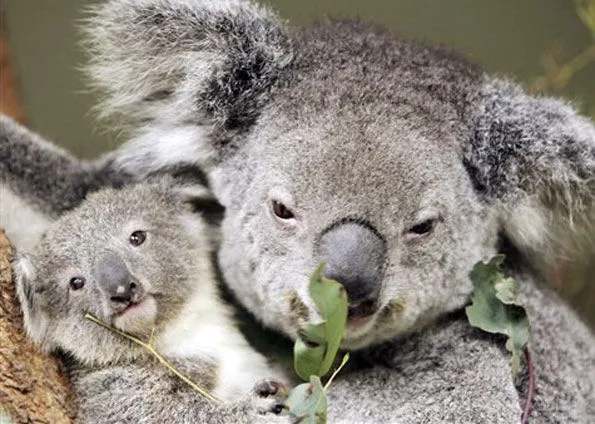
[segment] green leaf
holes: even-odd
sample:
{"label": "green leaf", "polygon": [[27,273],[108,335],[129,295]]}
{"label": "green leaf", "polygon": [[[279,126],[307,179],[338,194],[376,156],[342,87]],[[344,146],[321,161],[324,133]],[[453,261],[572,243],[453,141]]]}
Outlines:
{"label": "green leaf", "polygon": [[466,314],[471,325],[487,332],[502,334],[508,336],[506,347],[512,354],[511,363],[511,370],[513,375],[517,375],[520,364],[520,356],[529,339],[530,325],[526,311],[517,301],[517,288],[515,280],[505,277],[501,271],[501,266],[504,260],[504,255],[497,255],[488,263],[478,262],[469,274],[475,289],[472,298],[472,304],[466,308]]}
{"label": "green leaf", "polygon": [[336,281],[328,279],[323,276],[324,264],[320,264],[311,276],[309,283],[309,291],[322,320],[316,324],[309,323],[303,326],[298,333],[298,338],[294,347],[294,366],[297,374],[307,382],[312,374],[321,377],[328,373],[332,365],[344,333],[347,316],[347,297],[344,287]]}
{"label": "green leaf", "polygon": [[284,406],[289,410],[289,414],[297,418],[300,423],[309,424],[324,424],[326,421],[326,414],[327,406],[326,395],[321,383],[320,378],[316,376],[310,376],[310,383],[304,383],[299,385],[290,391],[284,402]]}
{"label": "green leaf", "polygon": [[324,321],[327,345],[327,349],[324,358],[319,376],[323,376],[329,372],[340,345],[344,333],[347,317],[348,306],[347,295],[344,287],[340,283],[322,276],[324,264],[320,264],[316,270],[310,282],[310,294],[321,316]]}
{"label": "green leaf", "polygon": [[309,345],[315,347],[315,346],[323,344],[326,342],[325,335],[325,322],[319,322],[321,323],[314,324],[310,323],[306,324],[300,329],[299,334],[300,338],[305,341]]}
{"label": "green leaf", "polygon": [[325,351],[325,346],[321,345],[315,347],[307,345],[302,339],[298,338],[294,345],[294,365],[297,375],[307,382],[311,375],[318,375],[322,363],[324,359]]}

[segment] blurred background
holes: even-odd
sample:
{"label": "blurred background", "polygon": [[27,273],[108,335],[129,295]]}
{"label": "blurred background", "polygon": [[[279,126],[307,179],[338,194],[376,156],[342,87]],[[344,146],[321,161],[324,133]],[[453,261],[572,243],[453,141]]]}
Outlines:
{"label": "blurred background", "polygon": [[[454,47],[490,71],[513,77],[535,92],[544,92],[566,97],[585,113],[595,119],[595,0],[298,0],[268,0],[269,4],[294,25],[305,25],[321,17],[355,17],[375,22],[402,36]],[[95,99],[86,91],[82,74],[76,69],[83,63],[84,57],[78,45],[79,35],[76,27],[85,5],[94,4],[92,0],[2,0],[2,39],[0,43],[0,53],[2,68],[2,110],[19,117],[26,125],[81,157],[90,158],[115,147],[121,142],[116,134],[98,125],[91,110]],[[595,329],[595,255],[592,249],[585,249],[572,260],[560,260],[551,276],[551,283],[567,297]]]}

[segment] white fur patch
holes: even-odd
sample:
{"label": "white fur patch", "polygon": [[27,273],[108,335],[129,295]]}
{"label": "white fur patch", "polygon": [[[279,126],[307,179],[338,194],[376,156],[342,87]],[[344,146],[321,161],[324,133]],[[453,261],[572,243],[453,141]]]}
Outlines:
{"label": "white fur patch", "polygon": [[506,212],[504,220],[504,225],[507,233],[515,244],[525,249],[538,246],[543,246],[547,240],[548,232],[547,217],[544,216],[543,209],[538,200],[527,198],[522,201]]}
{"label": "white fur patch", "polygon": [[34,246],[51,223],[52,219],[48,216],[44,214],[28,202],[21,198],[5,185],[0,184],[0,227],[6,231],[6,235],[15,246],[20,249],[29,250]]}
{"label": "white fur patch", "polygon": [[[217,383],[213,395],[225,401],[233,400],[242,395],[246,395],[253,387],[256,382],[266,377],[275,377],[275,373],[268,367],[265,358],[251,348],[237,329],[229,317],[228,311],[215,294],[212,281],[197,282],[201,287],[198,293],[186,305],[175,322],[163,333],[156,338],[156,347],[162,353],[171,357],[209,357],[217,360]],[[205,279],[209,273],[201,273]]]}
{"label": "white fur patch", "polygon": [[148,127],[141,133],[122,146],[116,159],[117,168],[134,172],[140,178],[152,172],[165,168],[182,164],[191,164],[206,165],[210,156],[210,149],[205,146],[209,144],[207,137],[207,131],[204,127],[192,126],[183,126],[179,127]]}

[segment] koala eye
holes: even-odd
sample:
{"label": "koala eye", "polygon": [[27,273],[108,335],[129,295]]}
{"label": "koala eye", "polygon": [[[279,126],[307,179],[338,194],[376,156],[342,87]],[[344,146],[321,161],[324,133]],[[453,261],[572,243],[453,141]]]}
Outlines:
{"label": "koala eye", "polygon": [[432,219],[428,219],[409,228],[407,232],[410,236],[417,237],[427,235],[431,233],[434,229],[437,221],[437,219],[433,218]]}
{"label": "koala eye", "polygon": [[69,283],[71,289],[74,290],[78,290],[84,287],[86,281],[84,277],[72,277]]}
{"label": "koala eye", "polygon": [[286,206],[281,203],[277,201],[272,201],[272,203],[273,213],[279,218],[283,220],[287,220],[292,219],[294,218],[294,214]]}
{"label": "koala eye", "polygon": [[145,231],[137,230],[132,233],[129,237],[129,241],[131,245],[136,247],[141,245],[145,242],[146,238],[146,233]]}

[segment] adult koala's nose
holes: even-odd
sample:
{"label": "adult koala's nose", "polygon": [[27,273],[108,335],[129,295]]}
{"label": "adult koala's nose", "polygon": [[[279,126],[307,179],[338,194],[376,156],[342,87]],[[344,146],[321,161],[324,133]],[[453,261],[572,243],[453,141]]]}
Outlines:
{"label": "adult koala's nose", "polygon": [[380,291],[383,274],[387,248],[385,242],[374,228],[361,222],[348,221],[330,227],[322,233],[316,251],[317,260],[325,262],[324,273],[326,277],[336,280],[345,287],[350,305],[349,311],[350,317],[371,315],[376,309],[376,302]]}
{"label": "adult koala's nose", "polygon": [[96,270],[96,276],[98,284],[103,287],[109,298],[113,303],[118,304],[127,305],[132,302],[137,301],[142,293],[142,287],[138,280],[130,271],[122,259],[116,253],[108,253],[99,260]]}

